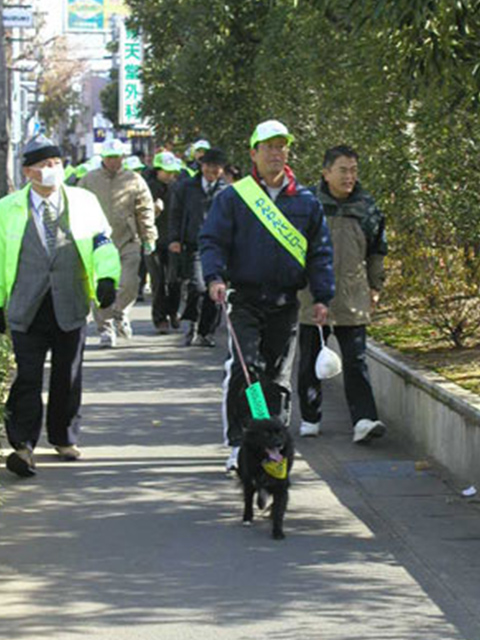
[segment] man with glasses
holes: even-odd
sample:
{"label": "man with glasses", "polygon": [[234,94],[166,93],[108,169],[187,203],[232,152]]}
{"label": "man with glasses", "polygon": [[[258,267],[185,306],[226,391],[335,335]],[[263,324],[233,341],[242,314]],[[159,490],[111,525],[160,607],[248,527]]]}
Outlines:
{"label": "man with glasses", "polygon": [[[328,325],[323,330],[325,341],[332,330],[338,342],[342,357],[345,392],[353,427],[353,442],[361,445],[384,435],[385,427],[378,417],[377,410],[369,378],[366,357],[366,329],[378,300],[385,276],[384,259],[387,252],[384,217],[372,197],[363,189],[358,181],[358,154],[351,147],[341,145],[328,149],[325,154],[321,181],[318,190],[318,196],[323,207],[331,234],[335,257],[334,264],[336,286],[336,294],[331,303],[328,315]],[[312,298],[307,290],[300,293],[301,302],[299,339],[300,351],[298,386],[302,419],[299,432],[302,437],[318,435],[320,429],[322,396],[321,382],[315,377],[315,359],[320,347],[320,338],[318,330],[311,321]]]}
{"label": "man with glasses", "polygon": [[[232,291],[228,298],[230,319],[252,379],[260,381],[266,394],[269,413],[289,423],[291,384],[290,380],[295,347],[298,308],[297,291],[309,283],[314,301],[312,313],[315,323],[323,324],[327,315],[327,306],[334,293],[332,250],[328,231],[319,202],[308,189],[299,184],[287,162],[293,137],[285,125],[276,120],[267,120],[257,126],[250,140],[250,155],[253,165],[252,173],[223,191],[214,201],[200,235],[200,246],[203,270],[211,298],[218,303],[226,302],[227,278],[231,284]],[[225,367],[223,416],[225,439],[232,448],[227,464],[227,472],[235,468],[244,425],[249,416],[245,403],[245,380],[239,357],[230,340],[230,352]]]}

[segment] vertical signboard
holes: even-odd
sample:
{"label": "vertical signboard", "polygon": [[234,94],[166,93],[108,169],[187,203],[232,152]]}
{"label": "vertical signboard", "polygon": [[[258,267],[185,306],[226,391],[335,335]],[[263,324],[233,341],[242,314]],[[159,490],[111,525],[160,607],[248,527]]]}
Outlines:
{"label": "vertical signboard", "polygon": [[133,32],[126,29],[124,24],[122,23],[120,31],[120,58],[119,81],[119,123],[123,125],[143,125],[139,111],[143,92],[143,86],[139,76],[143,60],[143,50],[141,38]]}
{"label": "vertical signboard", "polygon": [[102,32],[107,26],[105,22],[104,0],[67,0],[66,9],[66,27],[68,31],[94,32]]}

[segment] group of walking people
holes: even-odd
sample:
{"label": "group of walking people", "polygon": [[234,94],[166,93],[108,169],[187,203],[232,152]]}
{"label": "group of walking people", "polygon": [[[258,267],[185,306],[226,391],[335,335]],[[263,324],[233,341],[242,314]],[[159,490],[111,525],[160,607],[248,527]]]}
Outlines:
{"label": "group of walking people", "polygon": [[[225,441],[231,448],[226,469],[235,469],[245,423],[250,418],[245,396],[246,382],[239,351],[253,380],[259,380],[266,395],[269,412],[289,424],[291,411],[292,371],[298,335],[299,348],[298,387],[301,414],[300,437],[317,436],[322,422],[322,385],[315,373],[315,361],[324,340],[334,333],[342,355],[345,392],[352,422],[353,441],[359,444],[384,435],[385,427],[378,417],[366,363],[366,329],[384,282],[385,219],[372,198],[358,182],[358,154],[343,144],[326,151],[319,186],[310,189],[300,184],[287,161],[294,136],[277,120],[266,120],[256,127],[249,142],[252,171],[243,179],[237,167],[232,167],[227,178],[225,152],[202,139],[193,144],[193,160],[185,167],[171,151],[161,150],[153,157],[153,168],[124,169],[124,147],[117,139],[104,144],[101,166],[85,174],[76,187],[65,186],[60,148],[42,135],[32,139],[24,149],[23,164],[27,184],[23,189],[0,200],[0,332],[11,331],[17,370],[6,404],[6,431],[13,452],[7,457],[7,469],[20,476],[36,475],[34,452],[42,426],[41,390],[46,353],[53,352],[46,420],[47,439],[64,460],[76,460],[81,454],[78,443],[82,363],[88,313],[92,307],[103,348],[115,347],[118,337],[132,338],[129,311],[137,299],[139,267],[143,254],[152,284],[152,321],[159,335],[184,325],[183,344],[213,347],[222,305],[228,314],[230,328],[223,386],[224,394],[222,415]],[[235,333],[237,348],[233,344],[231,332]]]}

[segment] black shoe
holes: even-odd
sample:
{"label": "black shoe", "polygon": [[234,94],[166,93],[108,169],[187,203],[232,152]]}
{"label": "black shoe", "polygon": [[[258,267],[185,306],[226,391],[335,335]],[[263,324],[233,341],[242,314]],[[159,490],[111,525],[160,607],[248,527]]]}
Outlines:
{"label": "black shoe", "polygon": [[180,328],[180,320],[178,316],[179,315],[169,316],[170,324],[171,328],[175,330]]}
{"label": "black shoe", "polygon": [[13,473],[21,477],[31,477],[36,475],[35,462],[34,463],[33,453],[28,449],[20,449],[8,455],[6,462],[6,468]]}
{"label": "black shoe", "polygon": [[193,346],[208,347],[212,348],[216,346],[215,340],[211,334],[208,334],[204,336],[199,334],[193,339],[192,344]]}
{"label": "black shoe", "polygon": [[195,323],[192,321],[183,321],[184,323],[183,327],[184,333],[184,346],[190,347],[194,339],[196,333],[195,328]]}
{"label": "black shoe", "polygon": [[159,335],[167,335],[169,332],[169,324],[167,320],[166,320],[156,323],[155,326],[156,330]]}

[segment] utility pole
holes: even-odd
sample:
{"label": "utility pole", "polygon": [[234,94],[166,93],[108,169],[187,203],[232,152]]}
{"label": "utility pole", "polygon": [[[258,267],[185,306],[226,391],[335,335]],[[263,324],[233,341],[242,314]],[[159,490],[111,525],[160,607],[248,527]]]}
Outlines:
{"label": "utility pole", "polygon": [[8,83],[5,44],[5,36],[3,20],[3,15],[4,1],[0,0],[0,198],[9,193],[9,179],[8,174],[10,141],[9,140],[9,115],[8,92]]}

